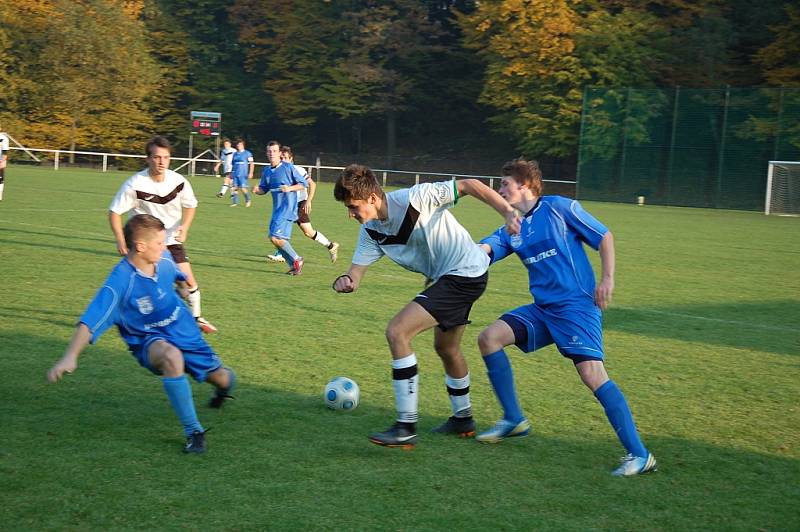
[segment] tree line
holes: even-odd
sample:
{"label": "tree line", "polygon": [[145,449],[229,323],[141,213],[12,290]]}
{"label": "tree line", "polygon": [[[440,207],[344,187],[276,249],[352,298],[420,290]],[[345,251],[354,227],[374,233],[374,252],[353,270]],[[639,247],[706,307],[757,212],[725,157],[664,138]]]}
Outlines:
{"label": "tree line", "polygon": [[227,3],[216,0],[17,0],[0,2],[0,126],[32,146],[138,153],[145,137],[159,132],[181,143],[188,135],[190,110],[221,111],[224,132],[258,145],[280,134],[303,146],[356,154],[375,149],[390,158],[405,151],[464,153],[499,141],[521,155],[566,158],[575,156],[585,87],[637,87],[800,86],[800,8],[795,2],[774,0],[534,0],[237,0]]}

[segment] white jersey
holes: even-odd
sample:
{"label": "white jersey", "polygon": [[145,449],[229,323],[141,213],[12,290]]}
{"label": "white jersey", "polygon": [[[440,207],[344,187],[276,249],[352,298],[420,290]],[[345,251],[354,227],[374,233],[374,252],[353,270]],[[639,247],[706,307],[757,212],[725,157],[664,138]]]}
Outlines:
{"label": "white jersey", "polygon": [[490,261],[489,257],[472,239],[467,231],[448,210],[458,199],[455,181],[435,183],[426,183],[386,194],[388,216],[386,220],[371,220],[362,225],[358,244],[352,260],[354,264],[367,266],[386,255],[405,269],[423,274],[433,283],[446,274],[474,278],[486,273]]}
{"label": "white jersey", "polygon": [[227,174],[231,173],[233,168],[232,159],[237,150],[232,147],[228,148],[223,148],[221,152],[222,161],[223,165],[223,173]]}
{"label": "white jersey", "polygon": [[120,215],[132,211],[136,214],[149,214],[158,218],[164,223],[167,233],[167,245],[179,244],[174,236],[177,229],[181,224],[183,208],[196,208],[198,203],[197,199],[189,182],[181,175],[171,170],[166,170],[164,180],[160,182],[154,180],[150,177],[148,169],[144,169],[131,177],[123,183],[110,205],[109,210]]}
{"label": "white jersey", "polygon": [[[301,190],[297,191],[297,198],[298,204],[300,201],[304,201],[308,199],[308,192],[306,187]],[[305,178],[308,176],[308,173],[304,167],[295,165],[300,174]]]}
{"label": "white jersey", "polygon": [[0,157],[1,159],[3,155],[9,151],[9,140],[8,136],[4,133],[0,132]]}

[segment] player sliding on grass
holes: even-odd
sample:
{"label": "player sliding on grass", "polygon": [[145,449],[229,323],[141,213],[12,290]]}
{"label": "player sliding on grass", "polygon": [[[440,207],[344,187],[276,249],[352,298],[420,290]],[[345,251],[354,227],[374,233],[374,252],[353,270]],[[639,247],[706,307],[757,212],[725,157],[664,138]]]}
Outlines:
{"label": "player sliding on grass", "polygon": [[333,287],[337,292],[352,292],[358,288],[369,265],[386,255],[402,267],[426,275],[427,287],[400,311],[388,324],[386,334],[392,356],[392,372],[397,414],[396,423],[386,431],[369,434],[369,440],[376,444],[392,447],[412,447],[417,442],[416,425],[418,418],[418,379],[417,360],[410,342],[419,334],[434,327],[434,348],[441,359],[446,373],[445,382],[454,415],[433,431],[471,437],[475,431],[469,394],[470,376],[460,346],[471,308],[486,288],[489,259],[449,211],[463,195],[470,195],[492,207],[505,218],[507,230],[518,233],[519,223],[513,208],[491,188],[474,179],[421,184],[411,188],[384,193],[371,170],[365,166],[351,165],[345,169],[335,185],[334,197],[345,204],[350,215],[362,225],[358,244],[348,272],[334,280]]}
{"label": "player sliding on grass", "polygon": [[64,355],[50,370],[47,376],[49,381],[56,382],[66,373],[71,373],[76,369],[79,355],[89,343],[94,343],[111,325],[117,325],[120,334],[141,366],[162,377],[163,387],[182,425],[187,439],[183,451],[189,453],[205,453],[205,430],[197,418],[190,384],[185,373],[189,373],[198,382],[208,381],[217,388],[208,405],[214,408],[220,408],[235,384],[235,372],[226,368],[202,336],[188,309],[176,294],[172,284],[187,279],[165,251],[165,226],[159,219],[147,214],[132,216],[123,229],[128,253],[115,267],[82,316]]}
{"label": "player sliding on grass", "polygon": [[[554,343],[562,355],[572,360],[581,379],[604,407],[608,419],[628,453],[618,468],[613,471],[613,476],[629,476],[656,470],[656,460],[641,442],[630,410],[622,392],[608,376],[603,363],[601,312],[610,302],[614,287],[615,253],[612,233],[582,208],[577,201],[558,196],[542,196],[541,174],[537,162],[518,159],[505,164],[499,194],[524,215],[519,235],[509,235],[501,228],[480,242],[494,263],[514,253],[528,269],[530,290],[535,302],[507,312],[480,334],[478,341],[491,383],[505,415],[492,429],[477,435],[476,440],[495,444],[509,437],[526,436],[531,426],[523,414],[515,393],[513,372],[504,348],[513,344],[527,353]],[[602,267],[600,284],[596,286],[593,271],[583,247],[584,243],[599,251]]]}

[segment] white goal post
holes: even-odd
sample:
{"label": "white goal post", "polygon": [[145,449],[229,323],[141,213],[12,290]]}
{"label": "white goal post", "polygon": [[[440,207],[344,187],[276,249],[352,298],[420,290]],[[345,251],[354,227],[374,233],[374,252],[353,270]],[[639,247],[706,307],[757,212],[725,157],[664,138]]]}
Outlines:
{"label": "white goal post", "polygon": [[765,206],[764,212],[767,215],[800,216],[800,161],[770,161],[768,165]]}

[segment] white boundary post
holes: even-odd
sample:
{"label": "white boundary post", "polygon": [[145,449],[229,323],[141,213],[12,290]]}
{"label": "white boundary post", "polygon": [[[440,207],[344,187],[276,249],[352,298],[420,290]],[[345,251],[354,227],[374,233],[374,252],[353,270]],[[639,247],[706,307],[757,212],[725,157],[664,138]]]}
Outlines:
{"label": "white boundary post", "polygon": [[770,215],[770,205],[771,203],[772,191],[773,173],[774,165],[771,160],[768,164],[768,171],[766,189],[765,209],[764,211],[765,215]]}
{"label": "white boundary post", "polygon": [[59,169],[59,165],[60,151],[58,150],[55,151],[54,164],[54,170],[58,170]]}
{"label": "white boundary post", "polygon": [[107,172],[107,166],[108,158],[107,154],[104,154],[103,157],[103,161],[102,170],[103,172]]}

